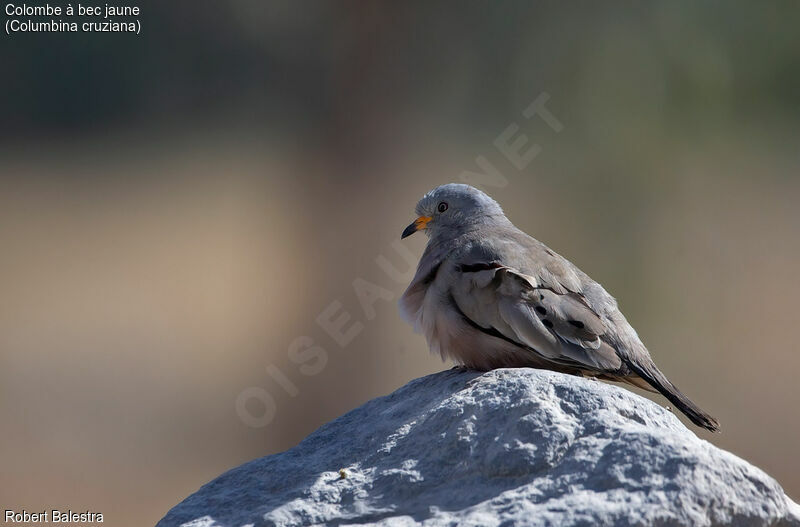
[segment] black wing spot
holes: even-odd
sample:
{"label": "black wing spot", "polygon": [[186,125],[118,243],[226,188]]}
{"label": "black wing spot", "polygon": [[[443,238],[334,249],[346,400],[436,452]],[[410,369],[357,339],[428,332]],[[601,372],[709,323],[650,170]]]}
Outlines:
{"label": "black wing spot", "polygon": [[531,348],[513,340],[513,339],[507,337],[502,334],[493,327],[485,328],[477,324],[463,313],[456,303],[451,294],[448,300],[453,309],[461,316],[464,321],[477,330],[489,335],[503,340],[512,344],[538,353],[535,349]]}
{"label": "black wing spot", "polygon": [[569,320],[568,323],[579,329],[583,329],[585,325],[584,324],[583,322],[576,320]]}
{"label": "black wing spot", "polygon": [[459,266],[459,271],[464,273],[473,272],[478,272],[487,270],[496,269],[502,267],[501,263],[495,262],[488,263],[464,264]]}
{"label": "black wing spot", "polygon": [[541,306],[536,306],[535,309],[540,315],[544,316],[547,314],[547,310],[543,307]]}
{"label": "black wing spot", "polygon": [[546,319],[542,319],[542,324],[546,327],[551,329],[552,327],[553,329],[553,324],[550,320]]}

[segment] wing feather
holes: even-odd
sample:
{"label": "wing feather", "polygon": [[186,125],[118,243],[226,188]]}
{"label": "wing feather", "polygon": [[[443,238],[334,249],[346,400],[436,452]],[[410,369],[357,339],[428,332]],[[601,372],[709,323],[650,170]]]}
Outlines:
{"label": "wing feather", "polygon": [[460,268],[451,292],[454,300],[465,316],[478,326],[496,331],[509,339],[542,355],[549,360],[575,363],[597,371],[614,371],[620,368],[622,362],[614,349],[601,338],[606,330],[605,324],[599,315],[589,307],[582,295],[562,288],[555,290],[548,284],[538,284],[536,278],[509,267],[492,264],[471,264]]}

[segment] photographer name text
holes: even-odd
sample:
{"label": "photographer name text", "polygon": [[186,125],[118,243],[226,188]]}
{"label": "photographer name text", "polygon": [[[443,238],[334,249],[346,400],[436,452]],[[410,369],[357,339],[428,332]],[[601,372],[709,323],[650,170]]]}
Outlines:
{"label": "photographer name text", "polygon": [[4,512],[5,524],[24,524],[69,523],[103,523],[104,519],[102,513],[87,510],[83,511],[63,510],[55,509],[32,512],[23,509],[19,511],[7,509]]}

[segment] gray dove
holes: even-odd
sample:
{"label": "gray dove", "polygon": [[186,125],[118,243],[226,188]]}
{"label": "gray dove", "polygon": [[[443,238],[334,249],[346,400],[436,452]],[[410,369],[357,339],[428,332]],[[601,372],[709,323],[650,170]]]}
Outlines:
{"label": "gray dove", "polygon": [[695,424],[711,431],[719,431],[718,420],[702,410],[676,388],[657,367],[643,343],[618,308],[616,300],[600,285],[566,259],[514,226],[506,217],[498,203],[480,190],[464,184],[447,184],[431,190],[416,205],[417,219],[403,231],[402,238],[424,229],[429,239],[411,283],[399,301],[401,315],[419,332],[424,334],[431,350],[466,367],[484,371],[504,367],[534,367],[606,380],[626,382],[646,390],[660,392]]}

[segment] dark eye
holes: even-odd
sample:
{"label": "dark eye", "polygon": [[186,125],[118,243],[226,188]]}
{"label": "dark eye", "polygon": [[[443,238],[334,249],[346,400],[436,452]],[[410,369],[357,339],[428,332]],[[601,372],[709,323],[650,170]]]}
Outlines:
{"label": "dark eye", "polygon": [[438,212],[441,213],[445,212],[448,208],[448,204],[445,202],[440,202],[437,207]]}

